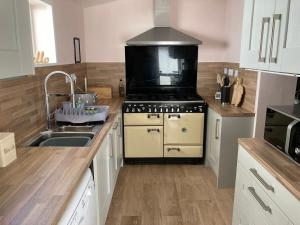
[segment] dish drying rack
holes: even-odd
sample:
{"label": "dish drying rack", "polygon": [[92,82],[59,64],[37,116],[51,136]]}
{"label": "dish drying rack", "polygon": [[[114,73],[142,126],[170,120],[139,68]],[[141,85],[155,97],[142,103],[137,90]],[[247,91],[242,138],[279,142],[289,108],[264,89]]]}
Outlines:
{"label": "dish drying rack", "polygon": [[66,122],[78,124],[80,123],[97,122],[105,122],[108,116],[109,112],[109,106],[87,106],[89,107],[77,108],[71,108],[67,109],[61,108],[56,110],[55,113],[55,117],[57,122]]}

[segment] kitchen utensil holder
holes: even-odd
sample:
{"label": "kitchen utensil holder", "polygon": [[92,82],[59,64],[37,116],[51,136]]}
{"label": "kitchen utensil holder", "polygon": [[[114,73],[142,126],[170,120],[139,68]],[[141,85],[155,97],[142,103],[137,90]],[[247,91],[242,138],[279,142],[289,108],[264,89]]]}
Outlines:
{"label": "kitchen utensil holder", "polygon": [[223,86],[221,89],[221,102],[222,104],[226,104],[230,103],[230,88],[232,87],[228,86]]}

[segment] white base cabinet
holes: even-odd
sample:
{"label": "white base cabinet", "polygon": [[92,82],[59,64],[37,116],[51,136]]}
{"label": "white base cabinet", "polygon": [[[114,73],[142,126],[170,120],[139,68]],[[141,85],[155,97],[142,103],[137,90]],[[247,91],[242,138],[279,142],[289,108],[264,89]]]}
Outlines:
{"label": "white base cabinet", "polygon": [[219,188],[234,187],[237,156],[238,146],[238,138],[244,138],[252,136],[253,124],[253,117],[223,117],[210,108],[209,107],[208,112],[206,146],[206,164],[211,167],[217,177],[217,185]]}
{"label": "white base cabinet", "polygon": [[240,145],[239,150],[237,169],[235,191],[233,217],[233,221],[232,225],[290,225],[300,225],[300,202],[262,166],[244,149]]}
{"label": "white base cabinet", "polygon": [[122,165],[123,152],[122,135],[122,125],[121,127],[122,120],[121,113],[116,118],[111,129],[108,134],[104,139],[93,161],[94,171],[95,186],[97,202],[97,207],[98,211],[97,216],[98,225],[105,225],[106,220],[110,205],[115,186],[120,168]]}

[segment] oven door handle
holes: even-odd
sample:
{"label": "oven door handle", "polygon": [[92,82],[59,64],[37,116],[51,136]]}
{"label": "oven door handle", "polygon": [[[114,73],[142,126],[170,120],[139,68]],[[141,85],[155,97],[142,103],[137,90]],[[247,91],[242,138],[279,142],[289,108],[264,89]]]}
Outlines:
{"label": "oven door handle", "polygon": [[159,119],[160,118],[160,114],[156,113],[152,113],[154,114],[148,114],[147,116],[149,119],[153,117],[155,117]]}
{"label": "oven door handle", "polygon": [[169,114],[168,117],[170,119],[176,117],[174,118],[180,119],[181,117],[181,115],[179,114]]}
{"label": "oven door handle", "polygon": [[298,120],[295,120],[289,124],[287,128],[287,131],[285,145],[285,152],[287,155],[291,155],[289,153],[290,144],[290,140],[292,131],[296,124],[300,123],[299,122]]}

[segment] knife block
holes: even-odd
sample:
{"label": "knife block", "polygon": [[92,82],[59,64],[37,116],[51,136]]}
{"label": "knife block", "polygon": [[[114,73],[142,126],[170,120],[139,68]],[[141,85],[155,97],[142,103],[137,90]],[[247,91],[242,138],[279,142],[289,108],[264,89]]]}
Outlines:
{"label": "knife block", "polygon": [[0,133],[0,167],[5,167],[15,160],[17,158],[16,151],[15,142],[14,133]]}

